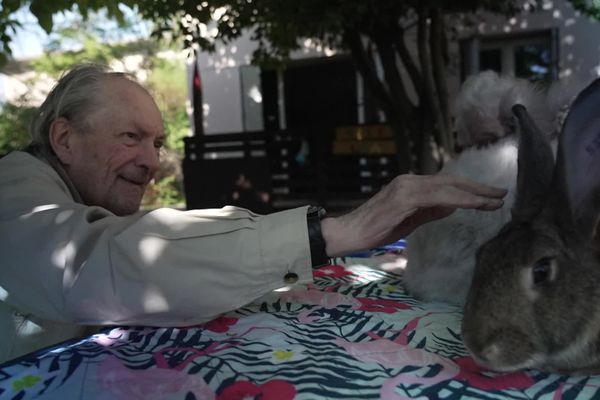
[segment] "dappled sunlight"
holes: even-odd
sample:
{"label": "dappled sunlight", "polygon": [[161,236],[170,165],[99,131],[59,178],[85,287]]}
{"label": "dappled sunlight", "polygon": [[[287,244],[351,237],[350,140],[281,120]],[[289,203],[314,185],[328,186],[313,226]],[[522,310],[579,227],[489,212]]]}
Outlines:
{"label": "dappled sunlight", "polygon": [[320,53],[326,56],[326,57],[330,57],[338,53],[338,51],[327,46],[323,46],[320,42],[313,39],[308,38],[303,41],[303,45],[302,52],[306,54],[307,53],[315,52]]}
{"label": "dappled sunlight", "polygon": [[55,204],[49,204],[47,205],[37,206],[32,209],[30,213],[30,214],[34,214],[40,212],[42,212],[59,208],[59,205]]}
{"label": "dappled sunlight", "polygon": [[51,261],[54,266],[60,269],[65,269],[68,260],[74,259],[77,249],[75,245],[71,240],[65,244],[56,248],[53,252],[51,256]]}
{"label": "dappled sunlight", "polygon": [[567,45],[571,45],[575,43],[575,36],[571,34],[572,35],[565,35],[563,39],[563,43]]}
{"label": "dappled sunlight", "polygon": [[160,313],[169,311],[170,309],[169,305],[163,294],[156,288],[148,288],[143,295],[141,300],[145,311],[149,313]]}
{"label": "dappled sunlight", "polygon": [[350,265],[346,265],[345,268],[348,271],[357,276],[354,284],[366,284],[384,279],[381,274],[375,270],[380,269],[383,264],[378,264],[377,266],[373,266],[372,263],[368,263],[366,262],[363,264],[357,262],[357,263]]}
{"label": "dappled sunlight", "polygon": [[398,257],[395,261],[385,262],[380,265],[379,268],[380,269],[387,272],[397,273],[404,270],[406,267],[407,263],[407,259],[404,257]]}
{"label": "dappled sunlight", "polygon": [[[162,254],[168,243],[165,239],[158,237],[148,236],[141,239],[139,245],[139,253],[141,258],[144,263],[149,264],[155,264]],[[159,214],[162,220],[166,223],[168,223],[168,219],[163,219],[163,215]]]}
{"label": "dappled sunlight", "polygon": [[106,347],[110,347],[115,343],[123,341],[128,339],[129,333],[127,330],[120,328],[113,328],[108,334],[104,333],[101,333],[93,335],[91,341],[92,341],[102,346]]}
{"label": "dappled sunlight", "polygon": [[227,9],[226,7],[220,7],[215,9],[211,16],[214,21],[221,19],[225,13],[226,13]]}
{"label": "dappled sunlight", "polygon": [[0,301],[6,301],[8,299],[9,295],[7,291],[1,286],[0,287]]}
{"label": "dappled sunlight", "polygon": [[500,157],[505,163],[515,159],[517,156],[518,149],[514,146],[504,146],[500,151]]}
{"label": "dappled sunlight", "polygon": [[288,285],[274,290],[274,292],[283,293],[283,292],[287,292],[293,289],[293,286]]}
{"label": "dappled sunlight", "polygon": [[567,68],[560,72],[559,77],[562,78],[567,78],[572,76],[573,75],[573,71],[571,68]]}
{"label": "dappled sunlight", "polygon": [[61,224],[65,223],[68,219],[72,217],[74,213],[74,210],[66,210],[58,213],[55,218],[55,223],[57,224]]}
{"label": "dappled sunlight", "polygon": [[43,327],[30,320],[26,320],[24,324],[23,323],[17,333],[18,335],[19,336],[24,337],[33,335],[43,333],[44,331]]}
{"label": "dappled sunlight", "polygon": [[263,102],[262,94],[261,94],[260,90],[257,85],[253,85],[249,90],[248,93],[248,97],[254,101],[255,103],[259,104]]}

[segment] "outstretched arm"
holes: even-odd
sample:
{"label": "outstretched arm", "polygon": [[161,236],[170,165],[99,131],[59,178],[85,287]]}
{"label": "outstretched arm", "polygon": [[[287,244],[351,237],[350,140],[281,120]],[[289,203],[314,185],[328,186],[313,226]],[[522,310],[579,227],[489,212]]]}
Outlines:
{"label": "outstretched arm", "polygon": [[321,223],[321,229],[326,242],[326,253],[331,257],[390,243],[403,238],[419,226],[430,221],[448,216],[458,208],[468,208],[486,210],[494,210],[501,207],[506,190],[479,184],[462,178],[444,175],[400,175],[374,196],[358,208],[340,217],[324,218]]}

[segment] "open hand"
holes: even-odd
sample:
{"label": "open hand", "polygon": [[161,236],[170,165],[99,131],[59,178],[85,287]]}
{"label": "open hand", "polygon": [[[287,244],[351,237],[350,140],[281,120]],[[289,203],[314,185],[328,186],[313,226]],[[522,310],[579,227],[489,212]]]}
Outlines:
{"label": "open hand", "polygon": [[430,221],[448,216],[458,208],[467,208],[485,210],[496,210],[504,204],[502,199],[506,194],[507,190],[483,185],[463,178],[445,175],[407,175],[399,175],[374,196],[356,209],[340,217],[324,218],[321,223],[323,235],[327,244],[326,251],[331,257],[387,244],[403,238],[419,226]]}

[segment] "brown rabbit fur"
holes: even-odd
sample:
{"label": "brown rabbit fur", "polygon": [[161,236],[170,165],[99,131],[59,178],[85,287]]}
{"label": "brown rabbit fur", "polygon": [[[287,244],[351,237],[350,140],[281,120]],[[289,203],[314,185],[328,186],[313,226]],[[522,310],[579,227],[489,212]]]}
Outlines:
{"label": "brown rabbit fur", "polygon": [[477,363],[484,367],[499,371],[511,371],[530,368],[559,373],[600,373],[600,239],[598,223],[600,211],[600,78],[586,88],[575,100],[563,126],[555,165],[547,138],[539,130],[523,106],[514,106],[513,111],[521,131],[518,161],[517,196],[511,219],[495,237],[480,247],[477,253],[475,270],[465,309],[462,332],[465,344]]}

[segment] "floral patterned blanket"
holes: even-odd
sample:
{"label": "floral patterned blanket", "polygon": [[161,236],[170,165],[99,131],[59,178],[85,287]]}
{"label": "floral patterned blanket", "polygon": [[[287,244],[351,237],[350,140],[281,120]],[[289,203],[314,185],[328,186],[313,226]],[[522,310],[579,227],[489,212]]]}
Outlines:
{"label": "floral patterned blanket", "polygon": [[199,326],[179,328],[113,327],[83,340],[68,342],[4,364],[0,366],[0,399],[213,399],[217,400],[240,399],[284,400],[299,399],[446,399],[469,398],[496,399],[583,399],[600,398],[600,376],[569,377],[531,371],[507,374],[498,374],[480,370],[464,350],[460,335],[461,309],[441,304],[425,304],[410,298],[403,289],[401,271],[397,269],[403,259],[387,254],[374,257],[339,260],[334,264],[316,270],[314,284],[273,293],[247,306]]}

